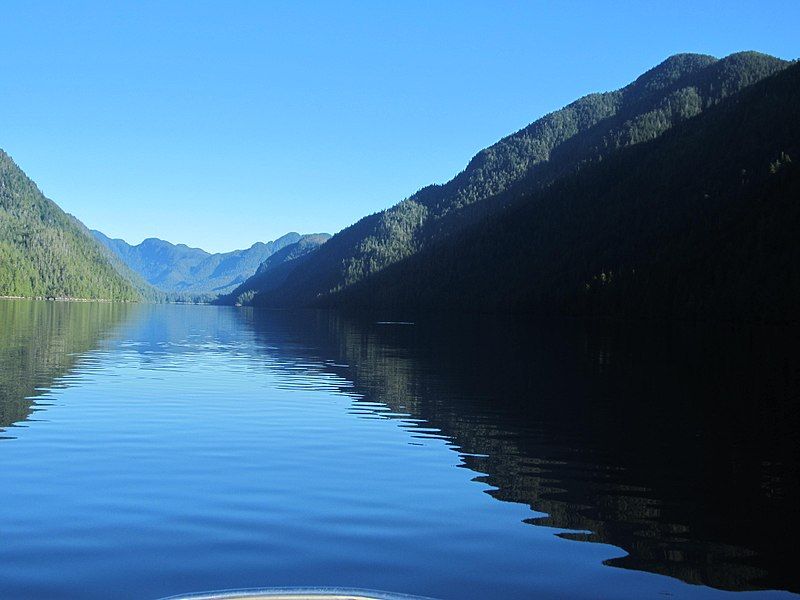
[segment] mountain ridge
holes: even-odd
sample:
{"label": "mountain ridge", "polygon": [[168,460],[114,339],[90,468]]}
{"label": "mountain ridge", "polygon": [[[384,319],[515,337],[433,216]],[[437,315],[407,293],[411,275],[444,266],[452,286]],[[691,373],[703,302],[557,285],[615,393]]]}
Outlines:
{"label": "mountain ridge", "polygon": [[532,190],[546,187],[558,179],[623,148],[656,138],[676,124],[695,116],[726,97],[787,66],[789,62],[756,52],[742,52],[718,60],[706,55],[683,54],[670,57],[626,86],[615,91],[590,94],[544,116],[477,153],[463,170],[446,183],[427,186],[390,208],[365,217],[337,234],[288,274],[280,286],[261,291],[255,289],[250,302],[262,306],[309,306],[328,303],[325,299],[415,254],[426,246],[469,226],[528,197]]}
{"label": "mountain ridge", "polygon": [[211,253],[199,248],[180,243],[176,244],[156,237],[149,237],[134,246],[119,238],[111,238],[96,229],[91,233],[130,269],[137,273],[151,285],[165,293],[193,296],[222,294],[230,291],[251,276],[266,259],[279,250],[304,238],[304,236],[296,232],[290,232],[273,241],[253,243],[249,248],[217,253]]}
{"label": "mountain ridge", "polygon": [[417,309],[503,311],[577,315],[777,321],[798,319],[793,311],[800,299],[800,248],[795,239],[800,226],[800,160],[800,64],[795,64],[749,87],[645,144],[628,147],[559,181],[485,221],[444,240],[319,304],[399,310]]}
{"label": "mountain ridge", "polygon": [[45,195],[4,150],[0,150],[0,296],[38,297],[130,301],[142,299],[139,291],[114,268],[104,248],[88,233],[88,229],[75,217],[67,213]]}
{"label": "mountain ridge", "polygon": [[255,274],[238,286],[230,293],[219,298],[218,303],[231,303],[239,305],[250,303],[257,289],[261,290],[269,288],[274,288],[281,284],[292,270],[302,264],[303,260],[308,260],[311,254],[332,237],[328,234],[310,234],[303,237],[293,244],[286,246],[269,257],[259,266]]}

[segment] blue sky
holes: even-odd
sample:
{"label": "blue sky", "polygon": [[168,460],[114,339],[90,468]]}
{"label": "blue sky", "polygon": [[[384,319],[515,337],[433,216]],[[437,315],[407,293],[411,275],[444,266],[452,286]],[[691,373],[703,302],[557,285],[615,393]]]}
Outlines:
{"label": "blue sky", "polygon": [[3,76],[0,91],[0,144],[51,198],[91,227],[136,244],[150,235],[218,251],[239,248],[295,230],[335,232],[363,216],[390,206],[427,184],[451,179],[478,150],[586,93],[618,88],[673,53],[691,51],[722,56],[738,50],[755,49],[786,58],[800,57],[800,2],[488,2],[374,2],[4,2],[0,55]]}

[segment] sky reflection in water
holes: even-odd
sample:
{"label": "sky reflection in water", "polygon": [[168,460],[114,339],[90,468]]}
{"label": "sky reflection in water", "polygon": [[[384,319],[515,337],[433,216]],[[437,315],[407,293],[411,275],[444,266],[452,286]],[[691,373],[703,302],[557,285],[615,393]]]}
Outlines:
{"label": "sky reflection in water", "polygon": [[[3,467],[0,579],[4,597],[102,597],[152,598],[187,591],[236,587],[333,585],[382,589],[447,598],[514,597],[570,598],[719,597],[727,590],[800,589],[795,569],[798,365],[790,350],[797,338],[792,332],[750,328],[576,322],[542,323],[495,319],[421,320],[410,326],[320,312],[274,312],[186,306],[138,306],[0,301],[0,463]],[[747,597],[780,596],[779,592],[755,591]]]}

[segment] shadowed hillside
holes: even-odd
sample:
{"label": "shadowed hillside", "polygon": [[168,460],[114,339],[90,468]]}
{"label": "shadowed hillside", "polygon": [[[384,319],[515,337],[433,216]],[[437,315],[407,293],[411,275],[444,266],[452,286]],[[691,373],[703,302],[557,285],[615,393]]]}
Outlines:
{"label": "shadowed hillside", "polygon": [[453,308],[518,312],[787,320],[795,319],[800,293],[800,245],[796,242],[800,224],[800,87],[800,65],[794,65],[680,124],[656,140],[622,150],[571,175],[563,176],[546,189],[509,198],[508,208],[427,248],[376,276],[329,299],[329,304],[410,308]]}
{"label": "shadowed hillside", "polygon": [[392,325],[325,311],[264,311],[244,309],[237,313],[253,332],[270,368],[279,370],[288,380],[324,387],[339,384],[341,392],[353,397],[352,413],[363,417],[394,419],[420,442],[429,437],[447,440],[495,499],[526,504],[535,512],[526,522],[556,528],[553,533],[575,540],[607,543],[624,549],[627,555],[607,560],[608,565],[663,574],[689,582],[728,590],[779,589],[800,590],[792,552],[799,524],[793,501],[799,490],[797,453],[799,365],[792,350],[798,331],[771,327],[667,323],[636,324],[598,320],[527,320],[516,318],[427,318],[410,325]]}
{"label": "shadowed hillside", "polygon": [[[451,265],[428,256],[423,260],[437,279],[436,290],[447,280],[450,296],[424,303],[416,297],[425,292],[430,282],[416,285],[414,273],[398,270],[389,275],[390,267],[413,261],[421,254],[473,228],[480,231],[486,224],[563,181],[569,181],[576,173],[596,167],[625,150],[659,138],[677,124],[694,122],[695,117],[756,82],[784,68],[788,62],[751,52],[732,55],[721,60],[709,56],[686,54],[674,56],[620,90],[585,97],[537,121],[477,154],[460,174],[445,184],[426,187],[396,206],[362,220],[333,237],[324,246],[296,264],[280,285],[253,290],[252,304],[263,306],[325,305],[386,305],[391,296],[393,305],[405,307],[435,303],[446,305],[456,293],[467,305],[475,306],[487,302],[482,298],[471,301],[472,280],[482,280],[481,266],[463,261],[458,267],[467,273],[456,280],[449,273]],[[492,246],[488,259],[500,274],[514,263],[505,261],[505,248],[512,245],[499,228],[483,235]],[[514,291],[504,287],[497,291],[506,301],[513,297]],[[523,243],[517,250],[525,254],[530,247]]]}

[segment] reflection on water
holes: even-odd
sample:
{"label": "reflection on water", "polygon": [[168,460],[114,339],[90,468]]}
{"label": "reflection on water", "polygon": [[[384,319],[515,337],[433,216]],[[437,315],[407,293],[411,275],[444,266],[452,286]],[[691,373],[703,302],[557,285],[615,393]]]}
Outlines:
{"label": "reflection on water", "polygon": [[[101,338],[139,307],[129,305],[106,303],[61,303],[0,300],[0,431],[31,416],[35,410],[34,401],[37,395],[69,372],[83,353],[95,348]],[[9,437],[7,430],[2,436]]]}
{"label": "reflection on water", "polygon": [[[37,416],[25,429],[6,428],[0,451],[6,485],[0,492],[8,516],[0,524],[0,584],[6,597],[100,597],[112,588],[123,597],[154,597],[200,589],[278,585],[333,585],[380,588],[447,598],[488,597],[717,597],[715,590],[800,590],[796,568],[800,376],[796,332],[747,327],[467,319],[419,320],[412,325],[324,312],[291,312],[188,306],[137,306],[0,301],[0,428]],[[620,549],[570,540],[601,542]],[[677,580],[700,585],[676,587]]]}
{"label": "reflection on water", "polygon": [[503,319],[423,321],[410,328],[328,314],[306,315],[245,311],[241,316],[256,333],[260,348],[277,355],[283,353],[282,335],[308,336],[293,345],[311,361],[352,382],[360,398],[355,413],[402,419],[424,436],[439,435],[451,441],[469,467],[494,488],[488,492],[500,500],[525,503],[548,516],[528,519],[529,523],[568,529],[563,537],[608,543],[623,548],[629,555],[606,561],[609,565],[669,575],[689,582],[732,590],[775,588],[800,591],[800,577],[797,572],[798,482],[800,363],[796,349],[797,333],[764,328],[723,326],[630,324],[615,322],[523,323]]}

